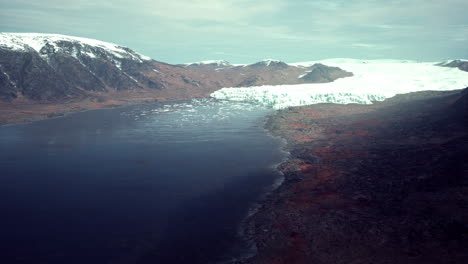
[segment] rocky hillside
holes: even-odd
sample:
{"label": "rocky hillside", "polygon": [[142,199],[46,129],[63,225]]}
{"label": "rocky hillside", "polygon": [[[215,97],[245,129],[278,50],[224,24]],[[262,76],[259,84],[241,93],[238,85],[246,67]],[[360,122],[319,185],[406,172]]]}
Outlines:
{"label": "rocky hillside", "polygon": [[163,81],[162,74],[158,69],[166,68],[166,65],[152,60],[125,47],[94,40],[59,35],[33,34],[11,34],[1,33],[0,38],[0,63],[1,77],[0,95],[3,100],[10,101],[22,96],[34,101],[45,102],[54,102],[94,95],[98,92],[105,93],[111,91],[116,91],[140,89],[151,89],[162,90],[173,83],[177,88],[176,82],[167,77]]}
{"label": "rocky hillside", "polygon": [[232,65],[225,61],[211,61],[181,65],[187,69],[197,72],[201,75],[209,73],[215,72],[221,87],[244,87],[270,85],[295,84],[331,82],[339,78],[348,77],[352,76],[353,74],[336,67],[330,67],[319,63],[306,67],[293,66],[281,61],[273,60],[266,60],[248,65]]}
{"label": "rocky hillside", "polygon": [[463,71],[467,71],[468,73],[468,61],[466,60],[450,60],[452,61],[443,62],[436,65],[440,66],[445,67],[457,68]]}
{"label": "rocky hillside", "polygon": [[425,91],[402,95],[371,105],[358,105],[318,104],[281,110],[269,120],[268,125],[273,134],[285,138],[288,142],[287,150],[291,153],[291,159],[279,167],[285,173],[285,182],[264,203],[257,214],[250,220],[248,231],[258,246],[258,254],[246,263],[253,264],[275,263],[279,264],[334,263],[425,263],[468,263],[468,252],[466,248],[468,241],[468,164],[466,160],[468,153],[468,124],[467,120],[468,90],[462,91]]}
{"label": "rocky hillside", "polygon": [[283,62],[270,60],[248,65],[232,65],[227,62],[198,63],[182,65],[171,65],[153,60],[126,47],[90,39],[51,34],[13,33],[0,33],[0,101],[11,102],[20,99],[43,103],[61,103],[85,98],[100,101],[115,99],[120,92],[125,92],[126,98],[136,94],[154,98],[164,99],[198,97],[207,96],[212,92],[223,87],[239,87],[243,86],[289,84],[320,82],[329,82],[341,77],[351,76],[352,74],[343,70],[322,65],[316,65],[309,67],[301,67],[291,66]]}

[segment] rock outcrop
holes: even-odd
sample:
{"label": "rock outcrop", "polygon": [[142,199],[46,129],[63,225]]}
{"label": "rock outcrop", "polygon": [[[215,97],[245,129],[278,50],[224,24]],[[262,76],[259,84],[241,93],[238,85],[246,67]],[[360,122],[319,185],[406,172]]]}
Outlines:
{"label": "rock outcrop", "polygon": [[454,60],[445,62],[443,62],[436,65],[440,66],[445,67],[457,68],[463,71],[467,71],[468,73],[468,61],[466,60]]}
{"label": "rock outcrop", "polygon": [[352,73],[344,71],[337,67],[331,67],[318,63],[310,67],[313,68],[299,78],[305,83],[322,83],[331,82],[339,78],[348,77],[352,76]]}

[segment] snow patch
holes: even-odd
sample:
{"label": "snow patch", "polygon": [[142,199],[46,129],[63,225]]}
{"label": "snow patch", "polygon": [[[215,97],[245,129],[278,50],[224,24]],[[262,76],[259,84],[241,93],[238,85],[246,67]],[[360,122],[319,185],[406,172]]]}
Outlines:
{"label": "snow patch", "polygon": [[116,60],[112,60],[112,61],[116,67],[120,69],[121,71],[122,69],[122,63],[120,61]]}
{"label": "snow patch", "polygon": [[85,55],[91,58],[96,58],[96,57],[93,53],[89,52],[85,52]]}
{"label": "snow patch", "polygon": [[455,68],[447,68],[435,66],[433,62],[422,63],[404,60],[364,60],[342,59],[327,60],[301,63],[297,64],[310,66],[318,62],[330,66],[339,67],[344,70],[352,72],[354,76],[346,78],[342,78],[330,83],[325,83],[290,85],[266,86],[239,88],[224,88],[211,94],[214,98],[258,103],[278,109],[287,107],[320,103],[338,103],[343,104],[352,103],[369,104],[375,101],[380,101],[398,94],[428,90],[435,90],[439,91],[461,89],[468,86],[468,73]]}
{"label": "snow patch", "polygon": [[2,73],[6,76],[8,81],[13,87],[17,88],[16,83],[12,81],[8,73],[4,71],[2,66],[0,64],[0,70],[2,70]]}
{"label": "snow patch", "polygon": [[77,61],[90,73],[98,79],[100,78],[98,77],[97,77],[95,73],[90,70],[87,65],[86,65],[78,58],[77,57]]}
{"label": "snow patch", "polygon": [[300,79],[304,77],[309,73],[313,71],[306,71],[305,73],[300,75],[299,77],[298,75],[298,79]]}
{"label": "snow patch", "polygon": [[153,59],[151,57],[143,55],[137,52],[135,52],[140,58],[142,60],[150,61]]}
{"label": "snow patch", "polygon": [[137,80],[131,76],[127,74],[127,76],[135,82],[138,83],[138,80]]}
{"label": "snow patch", "polygon": [[136,83],[140,82],[137,80],[132,76],[125,72],[123,72],[124,74]]}

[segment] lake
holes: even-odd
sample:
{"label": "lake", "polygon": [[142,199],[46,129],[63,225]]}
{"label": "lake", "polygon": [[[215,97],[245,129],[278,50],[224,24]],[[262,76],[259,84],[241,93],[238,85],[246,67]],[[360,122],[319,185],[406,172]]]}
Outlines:
{"label": "lake", "polygon": [[0,263],[62,263],[88,263],[215,263],[250,253],[250,248],[240,235],[241,223],[258,200],[282,179],[274,167],[287,156],[281,150],[281,140],[270,137],[263,128],[263,121],[272,110],[246,103],[201,99],[195,100],[163,102],[112,109],[103,109],[77,113],[61,118],[40,121],[28,124],[0,127],[0,175]]}

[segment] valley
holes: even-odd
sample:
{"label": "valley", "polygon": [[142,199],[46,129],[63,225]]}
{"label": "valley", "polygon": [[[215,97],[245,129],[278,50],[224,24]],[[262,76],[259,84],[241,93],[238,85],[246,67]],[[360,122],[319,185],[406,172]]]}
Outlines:
{"label": "valley", "polygon": [[[77,254],[76,263],[163,263],[216,263],[229,259],[231,263],[262,264],[351,263],[466,263],[468,238],[468,174],[466,158],[468,154],[468,61],[462,59],[433,62],[394,60],[331,59],[294,63],[270,59],[248,64],[234,64],[221,60],[176,64],[160,62],[126,47],[96,40],[55,34],[0,33],[0,126],[2,150],[3,202],[12,217],[4,219],[10,241],[2,241],[10,248],[5,256],[8,263],[37,263],[37,259],[62,263]],[[105,226],[94,245],[80,252],[77,245],[87,244],[99,226]],[[38,232],[51,223],[59,227],[53,232]],[[76,229],[85,231],[68,240],[68,231]],[[286,161],[279,139],[288,142],[283,148],[290,154]],[[48,237],[49,244],[33,244]],[[31,243],[22,246],[19,235]],[[85,213],[74,219],[73,215],[80,210]],[[62,244],[54,240],[55,236],[68,243]],[[89,220],[97,214],[101,222]],[[56,219],[68,220],[69,227]],[[110,215],[95,212],[97,207]],[[26,189],[31,196],[20,195]],[[120,208],[114,201],[124,202]],[[178,169],[188,165],[187,171]]]}
{"label": "valley", "polygon": [[208,97],[219,88],[227,87],[331,82],[339,78],[349,77],[353,74],[336,67],[331,67],[320,64],[305,66],[293,66],[280,61],[267,60],[247,65],[232,65],[224,61],[213,61],[174,65],[153,60],[126,47],[95,40],[52,34],[26,34],[0,33],[0,123],[20,122],[45,118],[49,115],[58,115],[79,110],[144,102],[176,99]]}

